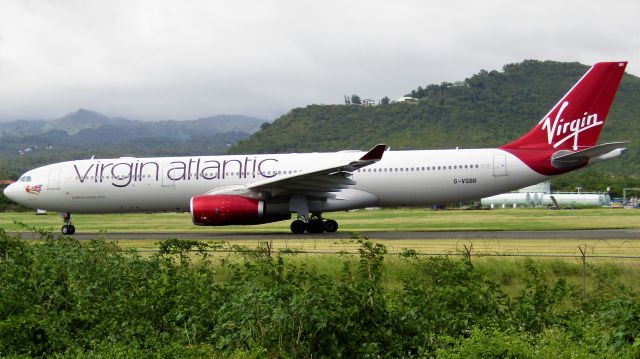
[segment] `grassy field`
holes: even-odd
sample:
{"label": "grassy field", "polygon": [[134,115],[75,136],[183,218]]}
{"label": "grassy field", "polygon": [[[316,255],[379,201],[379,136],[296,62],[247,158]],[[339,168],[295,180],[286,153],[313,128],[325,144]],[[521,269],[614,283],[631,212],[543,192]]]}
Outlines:
{"label": "grassy field", "polygon": [[[545,209],[456,210],[446,210],[434,211],[423,209],[385,209],[332,213],[327,216],[340,222],[340,231],[423,231],[520,230],[524,231],[633,228],[640,228],[640,210],[608,209],[586,209],[553,211]],[[74,225],[84,232],[179,232],[183,233],[209,231],[232,233],[258,233],[289,232],[289,222],[285,221],[256,226],[231,226],[207,228],[192,225],[189,213],[160,213],[156,214],[73,215]],[[0,227],[8,231],[15,231],[21,228],[14,221],[22,222],[28,225],[57,231],[62,223],[57,214],[37,216],[32,213],[10,213],[0,213]]]}
{"label": "grassy field", "polygon": [[[108,240],[109,233],[128,232],[164,232],[183,233],[180,239],[191,239],[189,233],[199,232],[224,233],[281,233],[282,236],[268,237],[274,250],[297,250],[317,252],[356,251],[357,241],[345,237],[344,232],[391,231],[457,231],[480,230],[568,230],[587,229],[640,228],[640,210],[608,209],[587,209],[554,211],[543,209],[504,209],[480,211],[462,210],[433,211],[422,209],[387,209],[383,210],[364,210],[331,214],[341,225],[341,238],[329,235],[317,236],[292,236],[289,232],[287,221],[257,226],[199,227],[191,224],[189,213],[74,215],[74,223],[80,231],[98,233],[103,231]],[[410,238],[410,233],[407,238],[375,241],[386,245],[390,252],[401,252],[408,248],[427,254],[459,253],[467,248],[475,254],[547,254],[580,255],[580,246],[590,255],[611,255],[640,256],[640,242],[614,239],[591,240],[567,239],[534,240],[526,239],[463,239],[440,239],[418,240]],[[25,230],[15,222],[20,222],[32,227],[47,229],[57,234],[62,220],[55,214],[37,216],[32,213],[0,213],[0,227],[9,232]],[[157,249],[157,240],[120,240],[119,245],[124,248]],[[215,240],[225,239],[228,245],[240,245],[254,247],[265,240],[229,240],[216,235]]]}

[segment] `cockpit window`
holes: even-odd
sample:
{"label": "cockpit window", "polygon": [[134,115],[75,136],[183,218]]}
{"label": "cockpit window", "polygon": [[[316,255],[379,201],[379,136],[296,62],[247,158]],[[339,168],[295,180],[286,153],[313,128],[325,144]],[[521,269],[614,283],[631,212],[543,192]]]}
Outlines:
{"label": "cockpit window", "polygon": [[31,176],[23,176],[18,180],[21,182],[31,182]]}

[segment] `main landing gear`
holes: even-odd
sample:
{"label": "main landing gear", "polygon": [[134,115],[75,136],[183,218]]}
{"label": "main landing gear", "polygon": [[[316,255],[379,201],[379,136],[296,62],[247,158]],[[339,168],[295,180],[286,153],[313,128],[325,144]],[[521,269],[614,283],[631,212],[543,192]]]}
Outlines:
{"label": "main landing gear", "polygon": [[301,234],[305,232],[316,234],[325,232],[332,233],[338,231],[338,223],[334,220],[324,220],[320,214],[312,214],[308,220],[304,217],[300,217],[296,220],[292,222],[290,227],[293,234]]}
{"label": "main landing gear", "polygon": [[59,213],[62,218],[64,222],[64,224],[61,228],[61,233],[64,235],[73,235],[75,232],[75,228],[76,227],[71,224],[71,214],[66,212]]}

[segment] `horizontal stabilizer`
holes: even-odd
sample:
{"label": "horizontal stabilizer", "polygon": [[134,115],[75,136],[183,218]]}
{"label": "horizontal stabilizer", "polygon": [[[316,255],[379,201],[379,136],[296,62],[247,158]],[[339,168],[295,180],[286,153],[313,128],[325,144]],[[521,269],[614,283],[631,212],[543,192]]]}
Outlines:
{"label": "horizontal stabilizer", "polygon": [[614,142],[597,145],[577,152],[563,151],[559,151],[551,157],[553,166],[559,169],[564,169],[574,167],[588,162],[593,163],[598,162],[612,158],[619,157],[625,149],[623,145],[629,142]]}

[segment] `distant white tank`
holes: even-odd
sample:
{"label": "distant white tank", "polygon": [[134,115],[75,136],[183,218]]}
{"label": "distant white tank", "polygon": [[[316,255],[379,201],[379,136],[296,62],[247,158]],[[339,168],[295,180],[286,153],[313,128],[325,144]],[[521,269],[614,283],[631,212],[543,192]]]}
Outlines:
{"label": "distant white tank", "polygon": [[503,208],[507,206],[511,207],[516,206],[531,206],[532,204],[531,197],[529,193],[505,193],[494,196],[481,199],[481,205],[489,207],[503,207]]}
{"label": "distant white tank", "polygon": [[575,206],[579,207],[584,206],[608,206],[612,203],[609,194],[589,194],[567,193],[556,193],[554,194],[543,194],[541,202],[543,206],[547,206],[553,204],[550,196],[554,197],[560,206]]}
{"label": "distant white tank", "polygon": [[541,206],[542,204],[542,196],[545,194],[543,193],[530,193],[532,206]]}

